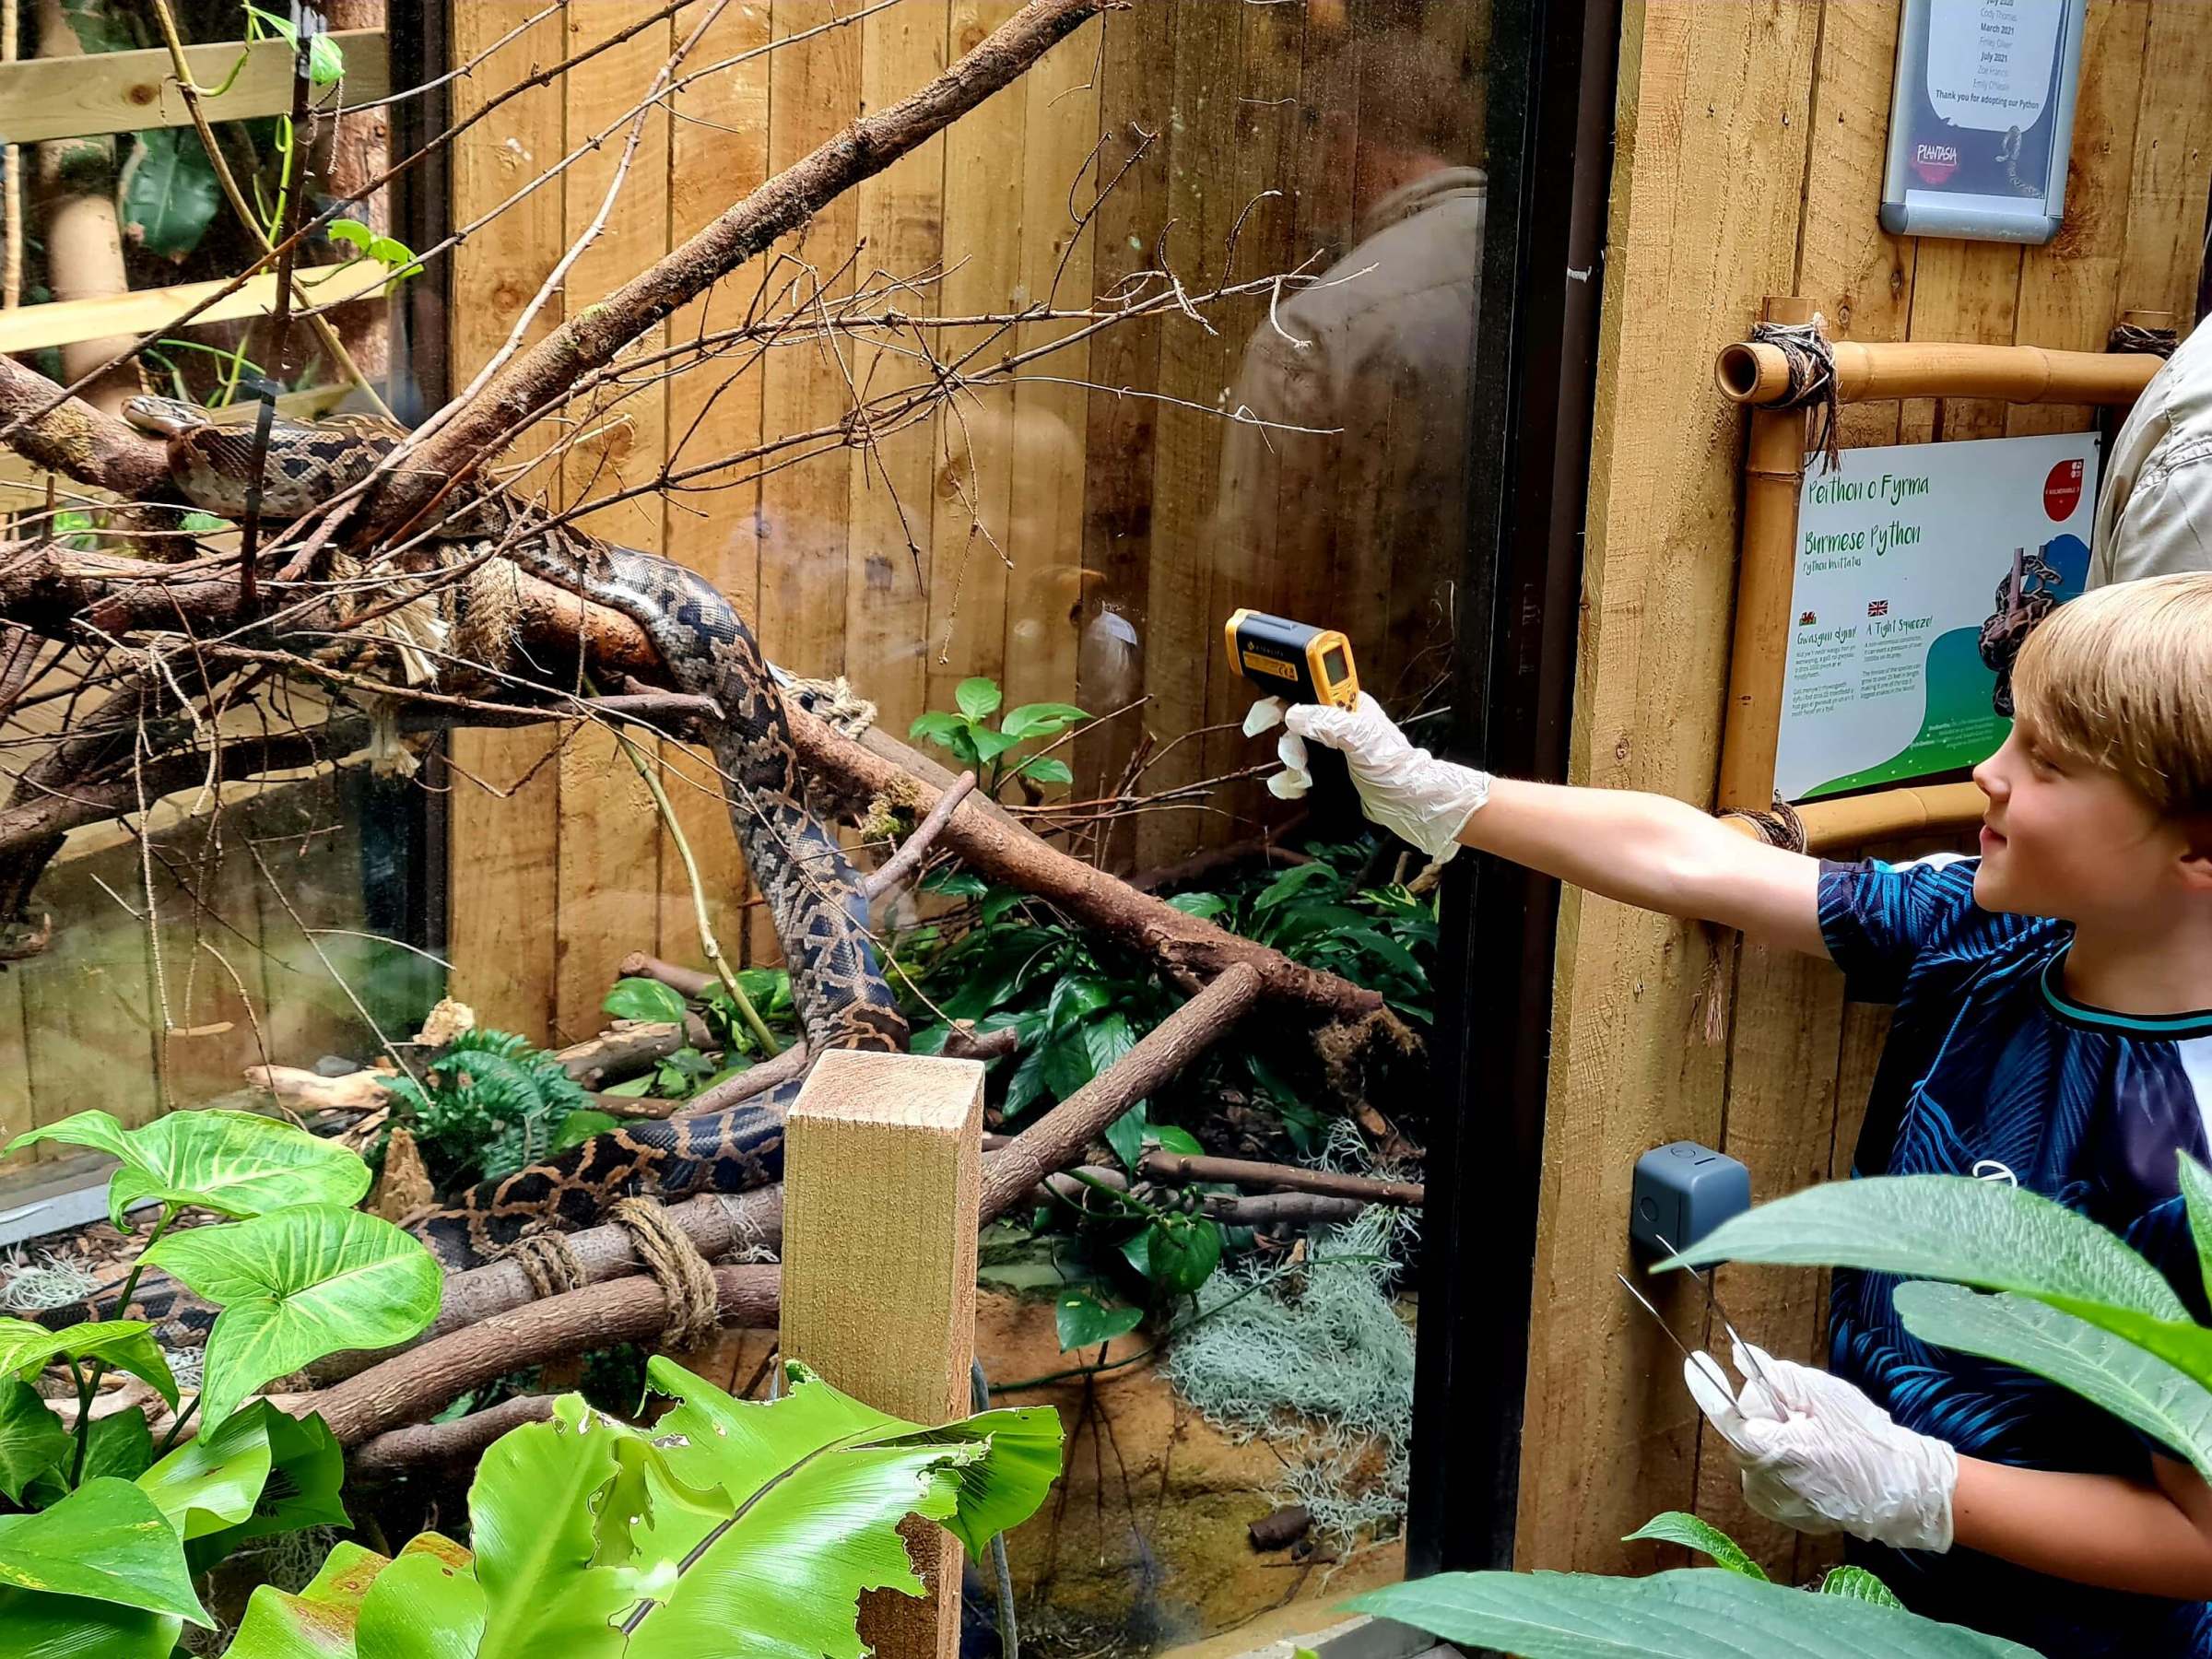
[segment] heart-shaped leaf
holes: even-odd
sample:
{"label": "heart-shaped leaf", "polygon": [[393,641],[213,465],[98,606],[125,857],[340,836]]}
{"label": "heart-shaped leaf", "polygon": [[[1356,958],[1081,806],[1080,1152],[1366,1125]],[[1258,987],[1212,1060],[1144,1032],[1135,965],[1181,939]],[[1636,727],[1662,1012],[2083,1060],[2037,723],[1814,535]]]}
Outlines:
{"label": "heart-shaped leaf", "polygon": [[1097,1346],[1128,1333],[1143,1321],[1142,1309],[1111,1305],[1104,1301],[1094,1288],[1086,1287],[1063,1293],[1055,1302],[1055,1324],[1061,1351]]}
{"label": "heart-shaped leaf", "polygon": [[171,1234],[143,1257],[222,1308],[206,1343],[203,1438],[207,1438],[249,1394],[272,1381],[334,1352],[387,1347],[418,1335],[437,1315],[442,1289],[442,1270],[419,1241],[379,1218],[334,1205],[310,1204],[232,1224]]}
{"label": "heart-shaped leaf", "polygon": [[107,1478],[89,1481],[52,1507],[32,1514],[0,1517],[0,1584],[60,1595],[79,1596],[211,1625],[194,1593],[180,1539],[152,1499],[128,1481]]}
{"label": "heart-shaped leaf", "polygon": [[27,1321],[0,1317],[0,1377],[31,1378],[56,1359],[95,1360],[141,1378],[156,1388],[172,1406],[178,1403],[178,1390],[167,1362],[146,1323],[137,1321],[87,1322],[54,1331]]}
{"label": "heart-shaped leaf", "polygon": [[72,1452],[73,1441],[59,1418],[29,1383],[10,1378],[0,1382],[0,1493],[12,1501],[19,1500],[27,1486],[41,1473],[63,1465]]}
{"label": "heart-shaped leaf", "polygon": [[109,1477],[134,1482],[154,1462],[152,1438],[144,1410],[135,1406],[95,1419],[89,1424],[82,1481]]}
{"label": "heart-shaped leaf", "polygon": [[6,1653],[18,1659],[171,1659],[182,1633],[182,1620],[176,1617],[73,1596],[0,1588],[0,1632],[6,1633]]}
{"label": "heart-shaped leaf", "polygon": [[314,1203],[353,1205],[367,1192],[371,1177],[364,1160],[346,1148],[283,1122],[252,1113],[219,1110],[177,1111],[135,1129],[126,1129],[109,1112],[92,1109],[15,1137],[10,1151],[44,1140],[78,1145],[112,1154],[124,1161],[109,1183],[110,1218],[121,1229],[127,1207],[143,1200],[202,1207],[245,1218],[293,1205]]}
{"label": "heart-shaped leaf", "polygon": [[149,1495],[182,1537],[189,1540],[240,1524],[251,1516],[271,1469],[271,1453],[264,1412],[265,1407],[250,1407],[219,1423],[210,1434],[180,1446],[137,1477],[136,1485]]}
{"label": "heart-shaped leaf", "polygon": [[684,1020],[687,1006],[686,999],[673,988],[658,981],[642,977],[619,978],[603,1001],[602,1010],[613,1018],[660,1023],[676,1023]]}
{"label": "heart-shaped leaf", "polygon": [[[1194,1293],[1210,1277],[1220,1259],[1223,1245],[1220,1228],[1211,1220],[1172,1214],[1155,1218],[1133,1243],[1130,1255],[1157,1287],[1171,1295]],[[1138,1263],[1135,1246],[1141,1243],[1143,1260]]]}
{"label": "heart-shaped leaf", "polygon": [[126,233],[134,234],[147,253],[180,260],[196,248],[217,211],[219,200],[218,181],[206,153],[195,133],[188,128],[152,128],[135,134],[136,143],[119,180],[120,206]]}
{"label": "heart-shaped leaf", "polygon": [[270,1453],[270,1471],[249,1515],[237,1524],[204,1535],[188,1544],[187,1556],[196,1573],[210,1567],[247,1542],[319,1525],[346,1526],[351,1523],[341,1498],[345,1456],[335,1434],[318,1415],[298,1419],[264,1400],[245,1408],[262,1415]]}

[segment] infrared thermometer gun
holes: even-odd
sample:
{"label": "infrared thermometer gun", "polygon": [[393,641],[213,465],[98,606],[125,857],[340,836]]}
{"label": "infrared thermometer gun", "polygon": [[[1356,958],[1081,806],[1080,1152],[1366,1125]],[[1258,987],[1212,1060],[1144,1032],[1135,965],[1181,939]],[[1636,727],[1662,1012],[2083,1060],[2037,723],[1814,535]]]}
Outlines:
{"label": "infrared thermometer gun", "polygon": [[1357,700],[1359,687],[1349,641],[1342,632],[1241,607],[1225,623],[1225,639],[1230,659],[1240,673],[1270,695],[1279,695],[1293,702],[1330,704],[1349,709]]}

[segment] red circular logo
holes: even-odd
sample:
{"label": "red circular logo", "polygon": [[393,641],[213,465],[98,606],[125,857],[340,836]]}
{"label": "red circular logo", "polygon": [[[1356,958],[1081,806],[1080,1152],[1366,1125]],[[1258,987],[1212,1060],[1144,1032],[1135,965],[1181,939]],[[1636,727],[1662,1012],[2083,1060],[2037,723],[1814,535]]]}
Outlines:
{"label": "red circular logo", "polygon": [[2053,466],[2046,477],[2043,488],[2043,505],[2047,514],[2053,522],[2064,522],[2073,515],[2079,504],[2083,492],[2084,463],[2078,459],[2060,462]]}

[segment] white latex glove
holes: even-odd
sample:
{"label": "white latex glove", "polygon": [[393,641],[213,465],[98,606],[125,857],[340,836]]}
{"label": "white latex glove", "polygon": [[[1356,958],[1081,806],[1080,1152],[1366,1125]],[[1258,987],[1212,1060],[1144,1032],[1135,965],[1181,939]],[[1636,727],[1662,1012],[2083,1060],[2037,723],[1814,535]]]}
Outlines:
{"label": "white latex glove", "polygon": [[1492,779],[1487,773],[1440,759],[1413,746],[1373,700],[1362,691],[1351,709],[1312,704],[1285,705],[1284,700],[1271,697],[1253,705],[1243,724],[1250,736],[1280,724],[1286,728],[1277,746],[1285,769],[1268,780],[1269,790],[1282,799],[1300,798],[1311,784],[1305,739],[1343,752],[1366,816],[1441,864],[1458,851],[1457,834],[1470,815],[1486,802]]}
{"label": "white latex glove", "polygon": [[1847,1532],[1857,1537],[1899,1547],[1944,1552],[1951,1547],[1959,1455],[1948,1443],[1903,1428],[1853,1384],[1821,1371],[1779,1359],[1739,1341],[1734,1347],[1735,1364],[1746,1381],[1733,1389],[1720,1363],[1702,1351],[1685,1359],[1685,1379],[1697,1404],[1731,1447],[1742,1474],[1746,1500],[1754,1512],[1806,1533]]}

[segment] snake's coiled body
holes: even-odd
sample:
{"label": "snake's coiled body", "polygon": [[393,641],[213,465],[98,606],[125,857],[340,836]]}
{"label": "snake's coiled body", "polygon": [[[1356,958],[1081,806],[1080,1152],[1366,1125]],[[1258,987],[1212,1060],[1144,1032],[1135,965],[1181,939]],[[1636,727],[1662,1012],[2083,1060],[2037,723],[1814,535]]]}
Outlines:
{"label": "snake's coiled body", "polygon": [[[809,1049],[903,1050],[908,1030],[877,961],[861,880],[833,836],[807,808],[783,703],[751,632],[724,596],[688,569],[655,556],[619,547],[469,490],[456,490],[433,535],[456,560],[492,551],[531,574],[625,615],[646,632],[677,690],[713,700],[722,713],[708,734],[736,835],[753,879],[765,898],[790,971],[793,998]],[[564,1155],[477,1187],[413,1226],[448,1266],[472,1265],[497,1253],[535,1225],[586,1226],[618,1198],[643,1192],[667,1197],[757,1187],[781,1176],[783,1120],[799,1086],[795,1080],[731,1110],[696,1117],[640,1123],[597,1135]],[[309,423],[275,421],[263,476],[262,516],[297,518],[368,476],[406,435],[386,423],[359,419]],[[135,398],[124,412],[135,424],[168,437],[172,476],[189,500],[213,514],[243,515],[253,429],[213,427],[197,408],[162,399]]]}

